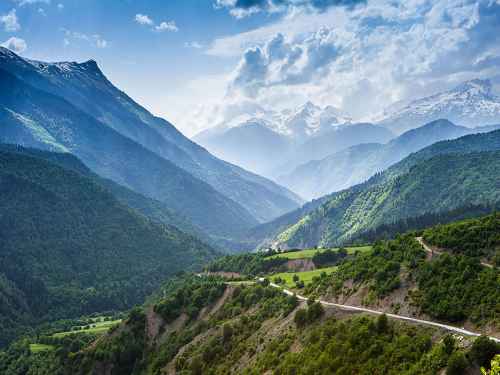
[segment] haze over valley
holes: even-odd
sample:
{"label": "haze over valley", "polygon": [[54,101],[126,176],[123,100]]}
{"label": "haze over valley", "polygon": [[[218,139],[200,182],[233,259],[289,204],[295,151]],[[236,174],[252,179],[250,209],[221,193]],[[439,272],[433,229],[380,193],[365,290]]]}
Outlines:
{"label": "haze over valley", "polygon": [[0,4],[0,375],[324,374],[495,375],[500,373],[500,5],[499,1],[408,1],[215,0],[158,2],[7,0]]}

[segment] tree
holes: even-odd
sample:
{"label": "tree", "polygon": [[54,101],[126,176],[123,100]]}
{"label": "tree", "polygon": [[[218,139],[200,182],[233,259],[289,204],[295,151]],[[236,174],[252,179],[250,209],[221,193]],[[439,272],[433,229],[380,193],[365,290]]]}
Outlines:
{"label": "tree", "polygon": [[498,353],[500,349],[500,345],[496,344],[496,343],[485,336],[481,336],[475,340],[470,350],[470,359],[480,366],[488,368],[493,357]]}
{"label": "tree", "polygon": [[223,325],[223,333],[222,338],[223,336],[223,342],[226,343],[230,341],[233,334],[233,330],[230,324],[227,323]]}
{"label": "tree", "polygon": [[467,367],[468,367],[468,363],[466,358],[464,354],[461,352],[457,351],[450,356],[447,367],[446,372],[447,375],[462,375]]}
{"label": "tree", "polygon": [[489,371],[487,370],[483,367],[481,369],[482,374],[485,375],[500,375],[500,354],[499,354],[495,356],[491,362],[491,368]]}
{"label": "tree", "polygon": [[295,274],[294,273],[292,280],[296,283],[300,280],[299,276]]}
{"label": "tree", "polygon": [[308,307],[307,314],[307,319],[309,323],[313,322],[318,319],[324,314],[324,310],[322,305],[318,302],[314,302]]}
{"label": "tree", "polygon": [[455,340],[453,336],[451,335],[446,335],[443,340],[443,344],[445,353],[449,355],[454,351],[455,347]]}
{"label": "tree", "polygon": [[377,330],[379,333],[383,333],[387,331],[389,323],[386,314],[382,314],[377,318],[376,325]]}
{"label": "tree", "polygon": [[298,328],[299,327],[304,327],[306,324],[308,319],[308,315],[306,310],[304,309],[298,309],[295,314],[294,321]]}

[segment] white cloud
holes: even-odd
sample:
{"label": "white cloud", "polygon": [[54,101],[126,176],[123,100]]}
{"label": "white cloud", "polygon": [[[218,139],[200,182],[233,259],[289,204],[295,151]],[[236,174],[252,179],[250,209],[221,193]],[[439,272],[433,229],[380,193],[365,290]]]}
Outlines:
{"label": "white cloud", "polygon": [[153,31],[159,32],[163,32],[167,31],[172,32],[177,32],[178,28],[175,21],[163,21],[158,24],[156,24],[154,20],[147,15],[143,14],[136,14],[134,19],[138,24],[146,26],[150,26]]}
{"label": "white cloud", "polygon": [[6,14],[0,16],[0,25],[3,25],[4,30],[8,32],[13,32],[18,31],[21,27],[17,16],[16,9],[12,9],[11,11]]}
{"label": "white cloud", "polygon": [[142,25],[153,25],[154,22],[153,21],[148,15],[140,14],[136,14],[134,20],[135,18],[135,22]]}
{"label": "white cloud", "polygon": [[168,31],[176,32],[178,31],[178,27],[176,25],[174,21],[167,21],[169,22],[164,21],[154,27],[154,29],[159,32]]}
{"label": "white cloud", "polygon": [[58,10],[63,10],[64,9],[64,5],[61,3],[60,2],[57,6]]}
{"label": "white cloud", "polygon": [[108,46],[108,42],[104,39],[103,39],[98,35],[94,35],[95,42],[97,47],[100,48],[106,48]]}
{"label": "white cloud", "polygon": [[41,3],[42,4],[50,4],[51,0],[13,0],[21,6],[29,5]]}
{"label": "white cloud", "polygon": [[308,11],[321,12],[331,7],[343,7],[352,8],[360,4],[364,4],[366,0],[215,0],[215,8],[227,8],[230,10],[230,14],[237,18],[243,18],[261,12],[275,13],[280,12],[292,12],[296,9],[305,9]]}
{"label": "white cloud", "polygon": [[38,8],[38,12],[40,15],[46,17],[44,16],[48,16],[47,15],[44,9],[42,8]]}
{"label": "white cloud", "polygon": [[13,51],[18,54],[24,52],[27,48],[27,44],[25,40],[20,38],[15,37],[11,37],[6,41],[1,44],[1,46],[9,49]]}
{"label": "white cloud", "polygon": [[81,41],[86,42],[95,47],[100,48],[106,48],[109,46],[109,42],[103,38],[100,34],[87,35],[87,34],[62,28],[61,31],[65,32],[64,33],[63,45],[66,47],[70,45],[72,40]]}
{"label": "white cloud", "polygon": [[271,24],[243,33],[215,40],[206,52],[211,55],[222,57],[242,56],[227,81],[226,95],[217,106],[223,106],[228,98],[254,102],[264,107],[286,107],[291,101],[310,100],[322,105],[332,104],[354,115],[358,120],[368,119],[388,105],[397,101],[410,99],[451,87],[463,80],[497,74],[500,63],[498,46],[500,42],[500,6],[490,0],[413,0],[402,2],[387,0],[368,0],[365,6],[353,8],[335,7],[319,12],[297,9]]}

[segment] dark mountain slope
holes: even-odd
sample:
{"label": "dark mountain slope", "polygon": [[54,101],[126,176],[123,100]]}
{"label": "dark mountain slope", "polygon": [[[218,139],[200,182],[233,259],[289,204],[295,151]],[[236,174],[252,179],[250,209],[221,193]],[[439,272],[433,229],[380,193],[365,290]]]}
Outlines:
{"label": "dark mountain slope", "polygon": [[209,184],[218,191],[242,205],[259,221],[266,221],[295,208],[301,201],[299,197],[282,187],[266,179],[246,171],[216,158],[204,149],[184,136],[171,123],[152,115],[144,108],[135,102],[123,92],[118,89],[107,79],[93,60],[82,63],[49,63],[25,60],[11,52],[0,47],[0,68],[5,69],[27,83],[44,91],[62,97],[82,111],[123,135],[135,141],[151,151],[173,163]]}
{"label": "dark mountain slope", "polygon": [[19,143],[27,146],[74,153],[95,172],[148,197],[164,202],[172,209],[185,215],[196,225],[216,236],[228,236],[245,229],[257,221],[241,206],[219,193],[209,185],[198,179],[171,163],[77,109],[61,98],[33,88],[4,71],[0,70],[0,120],[2,124],[0,139],[7,143]]}
{"label": "dark mountain slope", "polygon": [[28,156],[43,159],[60,166],[66,169],[73,170],[91,179],[96,183],[104,187],[111,192],[116,199],[124,205],[134,209],[141,214],[156,222],[169,225],[174,226],[184,232],[199,238],[208,243],[212,241],[210,237],[197,226],[192,223],[188,218],[177,212],[173,211],[164,203],[154,199],[148,198],[110,180],[101,177],[94,173],[77,158],[73,154],[44,151],[39,149],[27,148],[18,145],[0,144],[0,150],[5,152],[18,153]]}
{"label": "dark mountain slope", "polygon": [[20,326],[37,323],[48,318],[74,317],[91,312],[127,308],[141,301],[158,286],[161,281],[181,270],[195,269],[216,255],[213,249],[191,236],[185,234],[173,227],[157,224],[136,213],[116,200],[109,191],[77,172],[36,157],[0,150],[0,297],[2,301],[0,319],[2,325],[0,343],[5,343]]}

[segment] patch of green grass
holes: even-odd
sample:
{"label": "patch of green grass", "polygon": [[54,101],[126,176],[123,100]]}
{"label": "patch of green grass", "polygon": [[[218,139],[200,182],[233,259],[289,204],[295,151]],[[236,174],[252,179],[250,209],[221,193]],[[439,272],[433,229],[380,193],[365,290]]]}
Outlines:
{"label": "patch of green grass", "polygon": [[336,270],[337,266],[329,267],[320,269],[316,269],[311,271],[295,272],[289,272],[279,273],[268,276],[269,280],[274,283],[275,278],[279,277],[285,281],[284,286],[291,288],[295,288],[295,283],[293,280],[293,276],[296,275],[303,281],[305,285],[307,285],[312,282],[313,277],[318,276],[318,277],[324,272],[329,274]]}
{"label": "patch of green grass", "polygon": [[30,351],[33,353],[37,353],[45,351],[49,351],[54,350],[54,346],[50,345],[35,343],[34,344],[30,344]]}
{"label": "patch of green grass", "polygon": [[86,326],[76,327],[71,331],[61,332],[56,333],[52,336],[57,337],[62,337],[73,334],[79,334],[83,333],[94,334],[102,334],[108,331],[112,327],[120,323],[123,320],[119,319],[118,320],[108,321],[96,321]]}
{"label": "patch of green grass", "polygon": [[[326,251],[328,249],[306,249],[304,250],[288,252],[277,254],[267,257],[267,259],[280,258],[285,258],[293,260],[294,259],[309,259],[313,257],[317,253]],[[366,252],[371,250],[373,246],[361,246],[357,247],[346,247],[348,254],[352,254],[356,252]],[[332,250],[337,250],[340,248],[333,248]]]}

